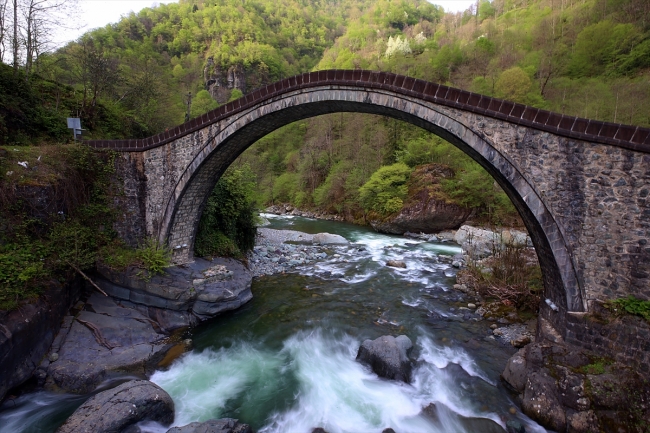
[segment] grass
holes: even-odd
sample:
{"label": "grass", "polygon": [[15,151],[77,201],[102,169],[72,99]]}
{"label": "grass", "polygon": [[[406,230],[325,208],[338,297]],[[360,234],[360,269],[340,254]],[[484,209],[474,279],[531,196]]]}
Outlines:
{"label": "grass", "polygon": [[621,316],[627,314],[641,317],[650,323],[650,301],[642,300],[634,297],[630,295],[629,297],[605,302],[605,307],[617,316]]}
{"label": "grass", "polygon": [[583,366],[578,369],[578,372],[585,374],[596,375],[604,374],[607,366],[611,365],[613,362],[612,360],[604,358],[596,358],[589,364]]}
{"label": "grass", "polygon": [[130,267],[135,267],[142,270],[138,275],[145,280],[149,280],[154,275],[164,273],[165,268],[169,267],[171,263],[171,251],[167,246],[162,246],[155,240],[149,238],[139,247],[135,249],[129,247],[119,240],[115,240],[101,249],[99,253],[99,260],[104,264],[114,270],[119,271],[123,271]]}

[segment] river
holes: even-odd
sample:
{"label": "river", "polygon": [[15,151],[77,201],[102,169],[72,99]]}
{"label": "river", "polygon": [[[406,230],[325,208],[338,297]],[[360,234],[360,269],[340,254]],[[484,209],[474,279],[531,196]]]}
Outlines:
{"label": "river", "polygon": [[[269,215],[270,228],[336,233],[346,237],[352,244],[328,248],[328,259],[293,269],[298,272],[256,278],[253,283],[253,300],[240,309],[217,318],[192,330],[193,350],[150,378],[172,395],[176,408],[175,426],[222,417],[237,418],[263,433],[309,433],[318,426],[330,433],[379,432],[389,427],[400,433],[469,431],[457,416],[488,418],[504,426],[507,420],[519,420],[529,432],[546,432],[520,412],[498,377],[515,349],[491,337],[490,322],[479,319],[467,306],[466,295],[451,289],[456,273],[449,258],[461,252],[453,243],[428,243],[402,237],[382,235],[362,227],[336,222]],[[39,392],[20,396],[11,407],[0,407],[0,432],[52,432],[86,397]],[[354,360],[361,341],[385,335],[407,334],[415,344],[412,354],[415,364],[411,385],[382,379]],[[440,418],[436,424],[420,413],[423,407],[435,402]],[[144,432],[166,432],[166,428],[149,422],[140,426]],[[386,267],[386,260],[404,260],[407,269]]]}

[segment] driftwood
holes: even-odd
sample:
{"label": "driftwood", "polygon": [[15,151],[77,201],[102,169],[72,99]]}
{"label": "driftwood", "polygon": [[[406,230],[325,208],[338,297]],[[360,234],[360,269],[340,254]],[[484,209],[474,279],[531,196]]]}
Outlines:
{"label": "driftwood", "polygon": [[95,282],[80,269],[76,266],[70,263],[67,263],[85,279],[95,288],[101,293],[105,296],[108,296],[106,292],[101,289]]}

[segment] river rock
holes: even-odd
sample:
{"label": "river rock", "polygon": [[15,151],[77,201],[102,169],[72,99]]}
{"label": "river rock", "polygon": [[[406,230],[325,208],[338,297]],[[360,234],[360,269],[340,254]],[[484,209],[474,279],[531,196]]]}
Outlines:
{"label": "river rock", "polygon": [[342,236],[334,234],[326,233],[318,233],[313,236],[312,241],[315,244],[327,245],[336,244],[347,244],[350,242]]}
{"label": "river rock", "polygon": [[388,262],[387,260],[386,266],[400,268],[406,268],[406,265],[404,261],[394,260],[389,260]]}
{"label": "river rock", "polygon": [[546,428],[558,431],[583,432],[600,431],[629,431],[627,426],[636,425],[650,418],[650,408],[646,403],[650,398],[650,385],[641,373],[621,363],[605,360],[600,354],[592,353],[563,343],[542,340],[530,344],[516,353],[508,362],[502,378],[519,396],[523,412]]}
{"label": "river rock", "polygon": [[167,335],[158,333],[152,321],[134,309],[121,307],[109,297],[93,293],[80,313],[72,321],[68,331],[64,326],[61,332],[66,333],[58,351],[58,359],[47,366],[47,388],[56,390],[60,389],[68,392],[87,393],[95,389],[101,382],[110,377],[126,373],[134,373],[144,375],[154,369],[172,346],[165,341]]}
{"label": "river rock", "polygon": [[222,418],[224,419],[210,420],[203,422],[194,422],[181,427],[174,427],[168,430],[167,433],[252,433],[251,427],[247,424],[240,424],[237,419],[227,418]]}
{"label": "river rock", "polygon": [[372,369],[378,376],[393,380],[399,380],[409,383],[411,374],[412,366],[410,361],[408,355],[413,346],[411,341],[406,335],[401,335],[396,338],[392,336],[383,336],[373,340],[365,340],[360,347],[356,359],[362,362],[370,365]]}
{"label": "river rock", "polygon": [[144,380],[133,380],[124,383],[113,389],[101,392],[90,398],[75,411],[57,431],[57,433],[99,433],[120,432],[132,425],[144,420],[156,421],[164,425],[172,424],[174,417],[174,404],[171,398],[162,388],[151,382]]}

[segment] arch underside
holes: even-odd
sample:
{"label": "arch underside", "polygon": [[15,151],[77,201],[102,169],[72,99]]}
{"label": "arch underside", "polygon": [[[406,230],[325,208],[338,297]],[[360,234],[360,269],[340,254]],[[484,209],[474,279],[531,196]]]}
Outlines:
{"label": "arch underside", "polygon": [[288,94],[266,102],[235,116],[213,132],[180,179],[167,205],[160,232],[161,240],[167,241],[175,252],[175,261],[180,262],[192,260],[194,239],[205,203],[216,182],[231,163],[245,150],[262,137],[287,124],[310,117],[339,112],[355,112],[382,115],[402,120],[434,133],[458,147],[487,170],[505,191],[522,217],[535,246],[543,273],[545,297],[550,299],[563,311],[586,311],[583,294],[578,281],[569,248],[553,215],[526,177],[508,157],[497,150],[487,139],[465,125],[462,119],[454,119],[449,111],[426,102],[388,92],[351,89],[318,88]]}

